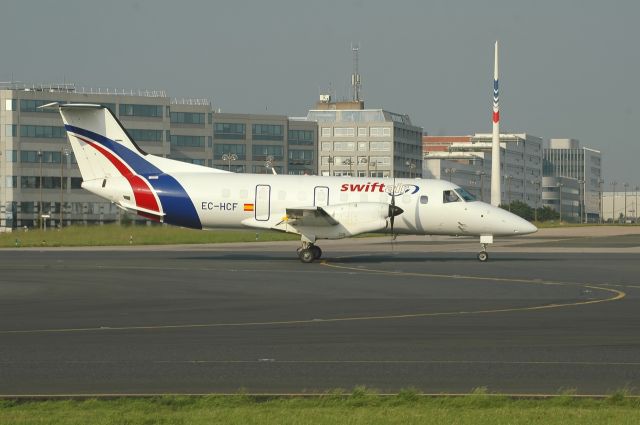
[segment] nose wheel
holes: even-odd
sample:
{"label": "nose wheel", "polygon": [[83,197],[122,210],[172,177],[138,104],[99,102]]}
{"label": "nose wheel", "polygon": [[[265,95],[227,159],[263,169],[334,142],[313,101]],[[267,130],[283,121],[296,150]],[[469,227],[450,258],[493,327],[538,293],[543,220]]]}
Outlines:
{"label": "nose wheel", "polygon": [[477,255],[477,259],[481,262],[487,262],[489,257],[487,252],[483,250],[484,251],[480,251]]}
{"label": "nose wheel", "polygon": [[489,256],[486,250],[488,245],[492,243],[493,243],[493,236],[491,235],[484,235],[480,237],[481,249],[481,251],[477,254],[477,258],[480,262],[484,262],[488,261],[489,257]]}

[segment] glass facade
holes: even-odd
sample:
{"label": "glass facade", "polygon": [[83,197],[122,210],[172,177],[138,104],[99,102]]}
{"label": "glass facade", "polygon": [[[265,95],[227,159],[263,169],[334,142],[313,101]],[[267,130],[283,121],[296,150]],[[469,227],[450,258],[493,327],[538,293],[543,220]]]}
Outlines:
{"label": "glass facade", "polygon": [[266,160],[268,156],[272,156],[274,160],[282,160],[283,158],[284,150],[283,146],[277,145],[253,145],[253,149],[252,152],[253,156],[253,160]]}
{"label": "glass facade", "polygon": [[137,141],[144,142],[162,142],[162,130],[137,129],[128,129],[128,132],[135,142],[139,142]]}
{"label": "glass facade", "polygon": [[66,132],[64,127],[60,126],[48,126],[26,125],[20,125],[20,137],[41,138],[66,138]]}
{"label": "glass facade", "polygon": [[178,135],[171,135],[171,144],[175,146],[192,147],[204,147],[205,140],[205,136]]}
{"label": "glass facade", "polygon": [[205,113],[181,112],[170,112],[170,122],[178,124],[205,124]]}
{"label": "glass facade", "polygon": [[246,125],[239,123],[215,123],[214,128],[214,137],[217,139],[246,139]]}
{"label": "glass facade", "polygon": [[152,117],[162,117],[162,113],[163,107],[159,105],[153,105],[131,104],[119,104],[119,115],[122,116]]}
{"label": "glass facade", "polygon": [[224,154],[235,154],[238,160],[246,160],[246,145],[242,144],[220,144],[216,143],[214,146],[214,159],[221,160]]}
{"label": "glass facade", "polygon": [[295,145],[314,145],[314,132],[310,130],[288,130],[288,143]]}
{"label": "glass facade", "polygon": [[283,130],[283,125],[261,124],[252,124],[252,134],[254,140],[259,140],[280,141],[284,139]]}
{"label": "glass facade", "polygon": [[20,102],[20,112],[30,112],[53,113],[58,113],[58,110],[56,108],[46,109],[39,109],[39,107],[47,104],[55,102],[62,103],[67,103],[63,101],[47,100],[35,100],[21,99]]}

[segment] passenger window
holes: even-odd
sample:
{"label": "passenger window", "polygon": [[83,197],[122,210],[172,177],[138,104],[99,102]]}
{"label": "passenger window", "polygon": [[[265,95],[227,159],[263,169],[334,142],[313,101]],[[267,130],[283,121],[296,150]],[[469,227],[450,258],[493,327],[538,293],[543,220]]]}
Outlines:
{"label": "passenger window", "polygon": [[428,196],[424,195],[423,194],[420,198],[420,203],[423,204],[427,204],[428,202]]}
{"label": "passenger window", "polygon": [[443,193],[443,203],[459,202],[461,200],[460,199],[456,193],[452,190],[445,190]]}

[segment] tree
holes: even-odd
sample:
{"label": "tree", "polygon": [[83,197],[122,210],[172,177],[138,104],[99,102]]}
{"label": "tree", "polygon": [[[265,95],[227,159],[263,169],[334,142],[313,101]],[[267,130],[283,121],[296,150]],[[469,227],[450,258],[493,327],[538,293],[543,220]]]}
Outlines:
{"label": "tree", "polygon": [[530,206],[525,203],[521,201],[515,200],[517,201],[513,201],[508,205],[499,205],[503,209],[510,210],[514,214],[518,215],[526,220],[531,221],[534,219],[534,210]]}
{"label": "tree", "polygon": [[544,206],[543,208],[539,208],[538,211],[537,216],[538,214],[538,220],[542,222],[546,221],[555,220],[559,219],[559,213],[553,209],[548,206]]}

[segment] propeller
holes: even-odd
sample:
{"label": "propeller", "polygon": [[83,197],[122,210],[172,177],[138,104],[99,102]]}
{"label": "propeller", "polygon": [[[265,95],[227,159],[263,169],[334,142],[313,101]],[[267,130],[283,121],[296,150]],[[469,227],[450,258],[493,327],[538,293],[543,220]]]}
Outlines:
{"label": "propeller", "polygon": [[394,176],[393,182],[393,186],[392,190],[390,194],[392,199],[391,198],[391,203],[389,206],[388,213],[390,224],[390,229],[393,239],[395,239],[394,230],[394,226],[395,216],[402,214],[404,211],[403,209],[395,205],[396,189],[396,181]]}

